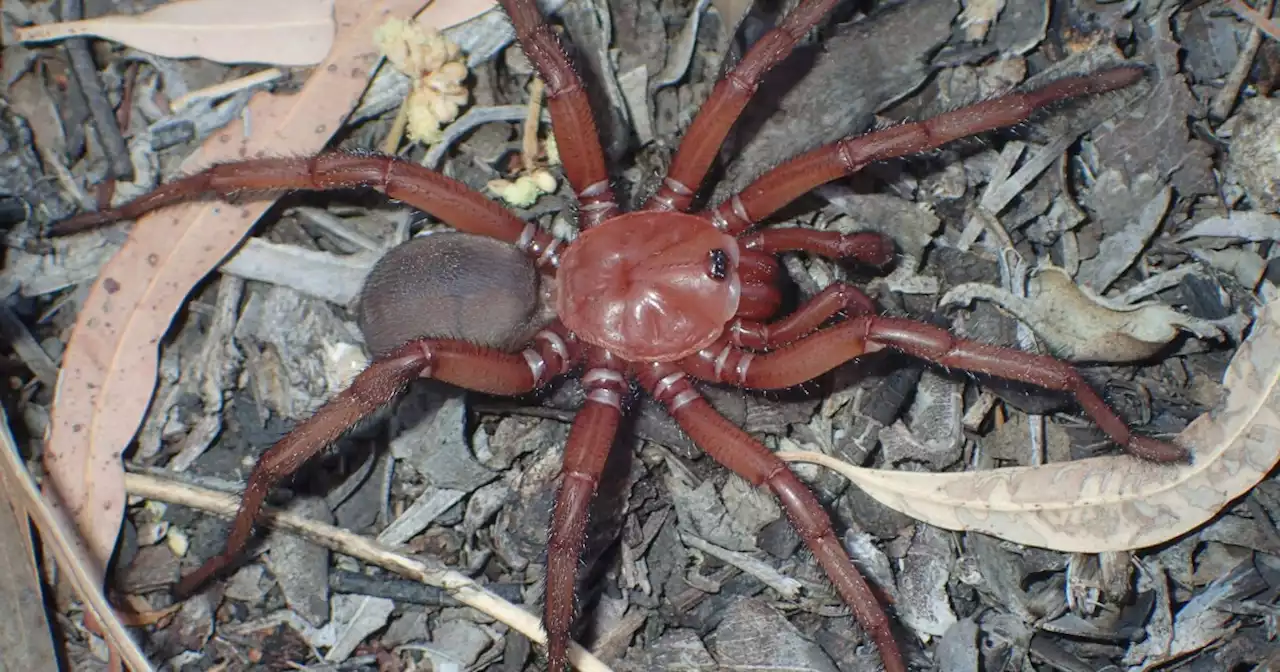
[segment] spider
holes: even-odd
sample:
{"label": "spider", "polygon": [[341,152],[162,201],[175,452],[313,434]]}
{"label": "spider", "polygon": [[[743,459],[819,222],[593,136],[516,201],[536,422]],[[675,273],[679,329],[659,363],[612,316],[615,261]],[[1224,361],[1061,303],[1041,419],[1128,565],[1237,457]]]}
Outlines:
{"label": "spider", "polygon": [[940,327],[878,314],[874,300],[850,284],[834,283],[790,314],[775,320],[781,306],[779,252],[795,251],[882,266],[894,258],[894,246],[878,233],[843,234],[797,228],[755,229],[768,216],[822,183],[855,173],[872,162],[926,151],[965,136],[1020,123],[1036,110],[1060,101],[1126,87],[1144,77],[1143,67],[1124,65],[987,100],[928,119],[838,140],[776,166],[724,202],[703,211],[689,211],[722,142],[766,73],[836,4],[835,0],[803,0],[718,83],[689,126],[661,185],[640,210],[623,214],[616,201],[584,86],[533,0],[502,0],[522,47],[546,83],[550,112],[568,182],[577,196],[580,235],[565,243],[449,177],[395,157],[330,152],[307,158],[263,158],[223,164],[175,181],[118,208],[78,216],[62,224],[63,231],[134,217],[147,211],[207,193],[227,197],[241,190],[374,188],[442,220],[457,231],[418,237],[390,251],[375,265],[362,292],[358,320],[374,360],[353,383],[266,452],[252,471],[224,551],[181,580],[175,592],[186,596],[233,563],[245,547],[270,489],[362,419],[389,403],[414,379],[426,376],[477,392],[516,396],[538,391],[568,373],[579,371],[586,397],[568,436],[548,542],[545,613],[550,670],[564,669],[575,606],[574,589],[590,503],[634,386],[656,399],[704,453],[756,486],[769,487],[836,589],[876,645],[889,672],[906,670],[885,611],[842,547],[823,506],[785,464],[754,438],[717,413],[699,393],[697,381],[760,390],[792,388],[851,360],[890,348],[943,366],[998,376],[1069,393],[1113,441],[1137,456],[1158,462],[1186,459],[1181,447],[1134,434],[1069,364],[1049,357],[959,339]]}

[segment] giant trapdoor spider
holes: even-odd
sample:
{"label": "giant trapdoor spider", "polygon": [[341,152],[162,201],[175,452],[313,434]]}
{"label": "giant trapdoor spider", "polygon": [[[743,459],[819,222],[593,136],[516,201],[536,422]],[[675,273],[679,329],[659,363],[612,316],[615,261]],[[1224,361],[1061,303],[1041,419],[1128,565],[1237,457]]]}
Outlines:
{"label": "giant trapdoor spider", "polygon": [[[78,216],[68,227],[137,217],[145,211],[209,193],[225,196],[244,190],[375,188],[438,218],[461,232],[417,238],[388,253],[373,271],[361,299],[360,324],[375,360],[349,387],[271,448],[254,468],[224,553],[183,579],[177,592],[188,593],[231,564],[249,540],[255,518],[272,487],[363,418],[392,401],[413,378],[429,377],[475,391],[501,395],[527,394],[579,370],[586,397],[569,434],[550,532],[545,613],[551,669],[563,669],[574,608],[574,588],[589,506],[634,384],[657,400],[705,453],[750,482],[772,490],[818,562],[876,644],[889,671],[906,670],[884,611],[842,547],[821,504],[787,467],[755,439],[718,414],[698,392],[695,380],[761,390],[796,386],[848,361],[888,347],[945,366],[1018,380],[1071,394],[1109,437],[1131,453],[1160,462],[1184,458],[1179,447],[1134,434],[1069,365],[1056,359],[962,340],[926,323],[879,316],[870,297],[848,284],[834,283],[791,314],[771,322],[780,307],[778,252],[796,251],[882,266],[894,256],[891,244],[878,234],[842,234],[794,228],[753,230],[754,226],[816,186],[853,173],[873,162],[925,151],[961,137],[1015,124],[1050,103],[1125,87],[1142,78],[1143,68],[1124,66],[1071,78],[811,150],[765,173],[740,192],[706,211],[688,212],[718,149],[764,75],[828,12],[835,0],[804,0],[772,31],[763,36],[717,85],[692,122],[659,189],[638,212],[622,213],[617,205],[583,84],[532,0],[503,0],[520,42],[546,83],[550,111],[568,181],[578,198],[580,236],[567,244],[448,177],[393,157],[331,153],[308,158],[267,158],[220,165],[168,184],[120,208]],[[458,328],[419,323],[451,310],[462,316]]]}

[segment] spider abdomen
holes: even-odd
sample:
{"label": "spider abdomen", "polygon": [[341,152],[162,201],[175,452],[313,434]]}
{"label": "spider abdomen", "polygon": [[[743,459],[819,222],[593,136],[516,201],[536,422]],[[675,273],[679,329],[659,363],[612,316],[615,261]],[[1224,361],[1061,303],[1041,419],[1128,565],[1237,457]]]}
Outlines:
{"label": "spider abdomen", "polygon": [[455,339],[509,351],[521,347],[550,317],[542,294],[539,274],[532,260],[514,246],[483,236],[454,232],[443,232],[415,237],[391,250],[378,261],[366,279],[360,298],[358,322],[372,356],[382,357],[409,341],[424,338]]}
{"label": "spider abdomen", "polygon": [[675,361],[714,343],[738,309],[742,284],[738,273],[739,247],[735,238],[714,227],[708,220],[688,214],[661,212],[634,212],[614,218],[582,233],[563,255],[557,278],[557,311],[563,323],[581,339],[633,361]]}

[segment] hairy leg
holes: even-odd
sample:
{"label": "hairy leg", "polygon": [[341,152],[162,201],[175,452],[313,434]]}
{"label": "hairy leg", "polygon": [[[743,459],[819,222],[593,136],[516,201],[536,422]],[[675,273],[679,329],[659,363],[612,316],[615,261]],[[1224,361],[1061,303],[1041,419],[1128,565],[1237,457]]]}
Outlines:
{"label": "hairy leg", "polygon": [[759,389],[779,389],[801,384],[851,359],[886,348],[891,348],[946,367],[987,374],[1072,394],[1086,414],[1116,443],[1134,455],[1157,462],[1171,462],[1189,459],[1186,450],[1179,446],[1133,433],[1122,419],[1107,405],[1070,364],[1055,358],[957,338],[947,330],[924,323],[901,318],[862,316],[816,332],[784,348],[764,354],[755,354],[732,346],[712,347],[679,362],[684,371],[698,378]]}
{"label": "hairy leg", "polygon": [[[881,266],[891,261],[895,252],[893,241],[880,233],[872,232],[860,232],[845,234],[835,231],[819,231],[797,227],[779,227],[746,233],[738,237],[740,246],[744,249],[774,255],[782,252],[801,251],[833,259],[850,259],[872,266]],[[722,222],[712,222],[722,227]]]}
{"label": "hairy leg", "polygon": [[838,316],[848,317],[875,314],[878,310],[873,300],[858,288],[843,282],[836,282],[831,284],[792,313],[774,322],[768,323],[737,318],[726,329],[727,338],[703,351],[717,350],[723,352],[724,347],[772,350],[792,342],[816,330],[829,319]]}
{"label": "hairy leg", "polygon": [[711,457],[755,485],[769,487],[781,502],[790,521],[821,565],[845,602],[851,607],[858,622],[877,644],[887,672],[905,672],[906,668],[883,608],[836,538],[828,516],[818,500],[784,463],[760,443],[717,413],[676,366],[671,364],[654,364],[638,367],[637,374],[642,385],[654,399],[662,403],[694,442]]}
{"label": "hairy leg", "polygon": [[430,377],[473,390],[494,394],[514,395],[529,392],[568,369],[576,358],[576,344],[549,330],[539,333],[534,344],[522,353],[508,353],[458,341],[424,340],[410,342],[370,365],[351,385],[265,452],[252,471],[223,553],[210,559],[178,583],[174,590],[176,596],[185,597],[234,563],[250,540],[255,522],[271,490],[325,447],[335,441],[357,423],[397,397],[407,384],[417,377]]}
{"label": "hairy leg", "polygon": [[574,620],[576,579],[584,544],[591,503],[594,497],[620,422],[622,400],[627,391],[624,363],[600,349],[590,348],[587,355],[588,362],[583,378],[585,402],[575,418],[567,442],[561,471],[562,480],[556,499],[549,536],[544,624],[548,634],[548,670],[555,672],[565,669],[570,631]]}
{"label": "hairy leg", "polygon": [[116,221],[136,218],[147,212],[170,205],[211,195],[227,198],[246,192],[297,190],[330,190],[360,187],[373,188],[438,218],[459,231],[486,236],[516,245],[538,260],[540,265],[553,268],[558,259],[554,253],[558,241],[462,183],[414,163],[389,156],[332,152],[304,158],[266,158],[219,164],[195,174],[164,184],[155,190],[117,208],[80,214],[56,224],[51,230],[52,235],[66,235]]}
{"label": "hairy leg", "polygon": [[695,191],[699,188],[727,134],[756,90],[762,77],[791,53],[798,41],[822,19],[835,4],[835,0],[803,0],[785,16],[780,25],[760,38],[747,52],[739,63],[718,82],[686,131],[661,187],[646,203],[645,209],[685,211],[689,208]]}
{"label": "hairy leg", "polygon": [[1065,78],[1033,90],[1012,93],[951,111],[930,119],[896,126],[859,136],[851,136],[796,157],[763,174],[741,191],[712,209],[711,219],[730,234],[744,231],[821,184],[855,173],[873,162],[924,152],[961,138],[1019,123],[1041,108],[1068,99],[1115,90],[1134,84],[1143,77],[1142,67],[1122,66],[1087,75]]}
{"label": "hairy leg", "polygon": [[579,201],[581,228],[588,228],[618,214],[618,207],[611,187],[598,132],[582,80],[573,68],[555,35],[539,12],[533,0],[502,0],[503,6],[515,27],[520,44],[545,81],[549,107],[558,148],[567,178]]}

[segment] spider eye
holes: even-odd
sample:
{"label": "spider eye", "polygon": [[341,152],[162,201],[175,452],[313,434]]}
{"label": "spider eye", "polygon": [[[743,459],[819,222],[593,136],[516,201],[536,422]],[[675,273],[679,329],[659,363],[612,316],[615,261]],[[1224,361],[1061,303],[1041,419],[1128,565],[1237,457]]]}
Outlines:
{"label": "spider eye", "polygon": [[729,259],[727,252],[721,248],[711,249],[709,256],[709,261],[708,276],[713,279],[718,280],[722,280],[727,279]]}

